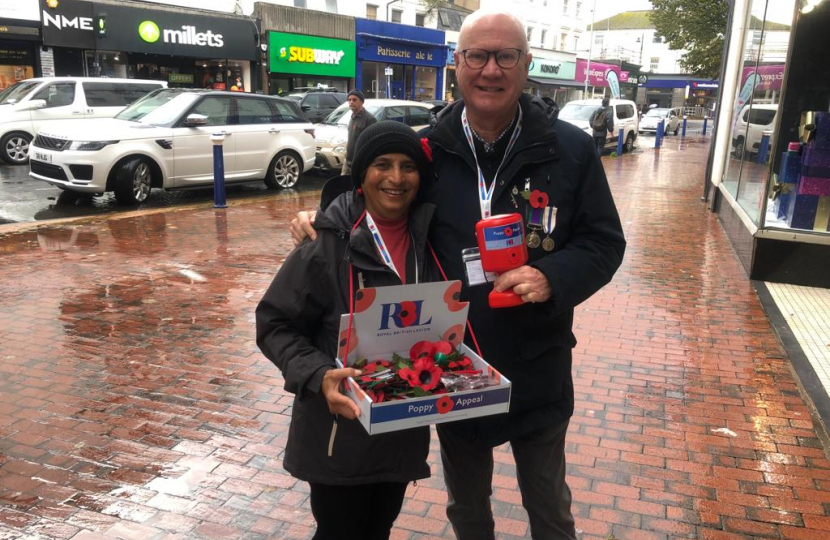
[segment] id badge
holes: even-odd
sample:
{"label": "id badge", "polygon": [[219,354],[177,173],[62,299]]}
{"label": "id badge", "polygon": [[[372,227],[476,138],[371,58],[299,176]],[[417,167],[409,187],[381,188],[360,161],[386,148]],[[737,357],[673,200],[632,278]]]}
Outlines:
{"label": "id badge", "polygon": [[497,274],[490,272],[486,272],[483,270],[479,248],[469,248],[462,250],[462,260],[464,263],[467,281],[468,286],[473,286],[495,281]]}

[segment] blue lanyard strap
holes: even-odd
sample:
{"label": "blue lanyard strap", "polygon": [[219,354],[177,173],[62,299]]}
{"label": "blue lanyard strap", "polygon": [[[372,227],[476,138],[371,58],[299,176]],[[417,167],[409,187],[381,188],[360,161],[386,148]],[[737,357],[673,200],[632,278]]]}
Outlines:
{"label": "blue lanyard strap", "polygon": [[[401,279],[401,275],[397,270],[390,253],[374,220],[368,212],[366,212],[365,217],[369,230],[374,240],[377,249],[384,263]],[[417,284],[419,279],[418,272],[417,253],[416,253],[415,276],[415,283]],[[403,284],[403,279],[400,280]]]}
{"label": "blue lanyard strap", "polygon": [[482,218],[487,218],[491,216],[491,203],[498,175],[507,159],[521,131],[523,114],[521,107],[519,107],[518,119],[501,162],[488,189],[486,180],[477,159],[473,134],[468,122],[465,107],[462,111],[461,117],[463,130],[474,157],[476,165],[478,177],[478,192]]}

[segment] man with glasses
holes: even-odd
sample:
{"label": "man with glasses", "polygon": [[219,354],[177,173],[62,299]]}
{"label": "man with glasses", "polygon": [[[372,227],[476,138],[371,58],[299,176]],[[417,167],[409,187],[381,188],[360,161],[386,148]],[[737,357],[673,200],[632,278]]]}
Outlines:
{"label": "man with glasses", "polygon": [[[469,319],[484,358],[513,383],[509,413],[438,425],[444,475],[449,497],[447,513],[458,540],[494,540],[494,521],[489,498],[492,493],[493,447],[510,442],[523,504],[528,513],[532,537],[536,540],[572,540],[576,538],[570,491],[565,480],[565,437],[574,406],[571,354],[576,341],[572,332],[573,308],[609,282],[622,260],[625,244],[619,218],[591,137],[569,124],[556,121],[557,107],[523,92],[532,59],[522,23],[509,13],[476,11],[463,22],[455,55],[456,72],[462,99],[446,107],[428,133],[438,179],[425,197],[436,206],[429,239],[448,278],[463,280],[462,299],[470,301]],[[462,251],[476,247],[475,224],[485,216],[517,212],[524,216],[529,258],[527,265],[502,274],[492,284],[468,278],[469,258],[462,258]],[[492,288],[503,291],[511,289],[526,302],[521,307],[490,309],[487,298]],[[292,234],[297,241],[311,231],[308,214],[302,212],[292,224]],[[467,344],[474,347],[471,335],[466,335]]]}

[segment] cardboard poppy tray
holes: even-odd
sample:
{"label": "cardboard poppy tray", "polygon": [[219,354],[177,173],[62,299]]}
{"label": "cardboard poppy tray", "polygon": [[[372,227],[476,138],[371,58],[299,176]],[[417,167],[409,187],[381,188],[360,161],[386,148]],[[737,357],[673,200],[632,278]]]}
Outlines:
{"label": "cardboard poppy tray", "polygon": [[469,303],[457,301],[462,286],[460,281],[452,281],[363,289],[358,292],[350,339],[348,335],[349,315],[341,317],[337,363],[342,366],[347,344],[349,349],[346,364],[350,366],[361,358],[391,360],[393,352],[408,358],[410,349],[416,342],[447,340],[472,360],[473,368],[487,375],[491,386],[482,389],[468,390],[377,403],[350,378],[345,386],[347,395],[357,404],[361,411],[360,421],[369,434],[378,434],[421,426],[503,413],[509,410],[512,383],[463,343]]}

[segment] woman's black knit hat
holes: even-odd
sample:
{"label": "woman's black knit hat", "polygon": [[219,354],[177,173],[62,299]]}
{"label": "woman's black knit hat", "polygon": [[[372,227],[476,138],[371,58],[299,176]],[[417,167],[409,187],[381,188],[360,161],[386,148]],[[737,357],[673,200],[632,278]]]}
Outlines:
{"label": "woman's black knit hat", "polygon": [[421,185],[419,192],[424,193],[428,183],[432,180],[433,172],[430,158],[425,152],[422,141],[411,128],[397,121],[386,120],[378,122],[365,129],[357,139],[354,157],[352,162],[351,177],[355,188],[359,188],[362,184],[366,171],[375,158],[381,155],[395,153],[405,154],[414,160],[419,170]]}

